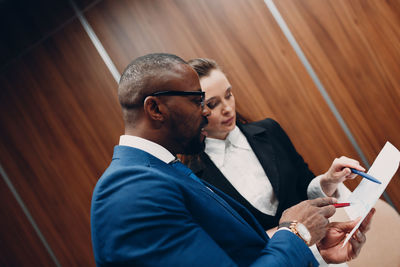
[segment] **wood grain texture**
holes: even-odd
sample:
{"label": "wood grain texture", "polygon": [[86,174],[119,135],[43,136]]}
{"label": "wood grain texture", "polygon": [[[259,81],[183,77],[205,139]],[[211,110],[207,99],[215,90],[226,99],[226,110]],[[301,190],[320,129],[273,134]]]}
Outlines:
{"label": "wood grain texture", "polygon": [[[359,0],[347,1],[343,0],[325,1],[311,0],[299,1],[281,0],[275,2],[317,74],[371,164],[385,143],[389,141],[400,149],[400,82],[399,78],[400,68],[400,3],[396,1],[385,1]],[[388,186],[387,191],[399,210],[400,208],[400,176],[396,175]]]}
{"label": "wood grain texture", "polygon": [[186,59],[197,57],[207,57],[216,59],[223,67],[233,86],[238,108],[243,114],[253,120],[272,117],[279,121],[291,138],[298,149],[316,173],[321,173],[326,171],[334,158],[342,155],[357,158],[355,152],[289,44],[266,7],[263,1],[229,0],[220,0],[186,1],[182,0],[168,1],[103,1],[90,10],[85,15],[121,73],[131,59],[144,54],[154,52],[164,52],[175,53]]}
{"label": "wood grain texture", "polygon": [[115,82],[78,21],[74,21],[16,63],[0,76],[0,124],[1,130],[0,161],[28,208],[60,262],[64,266],[94,266],[90,234],[90,205],[92,191],[97,180],[110,162],[114,146],[123,130],[121,115],[118,105]]}
{"label": "wood grain texture", "polygon": [[30,223],[2,178],[0,176],[0,201],[3,205],[0,205],[1,231],[0,252],[0,266],[31,266],[33,262],[38,266],[55,266],[55,265]]}
{"label": "wood grain texture", "polygon": [[[8,67],[0,76],[0,162],[17,189],[60,262],[64,266],[94,266],[90,237],[90,201],[94,185],[111,160],[112,150],[123,130],[121,115],[116,93],[116,84],[80,24],[75,20]],[[356,153],[262,0],[200,0],[171,0],[121,1],[103,0],[87,10],[85,15],[120,72],[134,58],[150,52],[164,52],[175,53],[186,59],[197,57],[215,58],[222,66],[233,86],[238,108],[244,115],[253,120],[271,117],[279,121],[315,173],[325,172],[334,158],[342,155],[357,158]],[[399,59],[397,5],[395,1],[386,1],[381,5],[370,2],[359,2],[329,1],[325,7],[317,1],[306,0],[302,4],[279,0],[281,10],[290,13],[289,24],[330,93],[369,159],[374,158],[387,137],[400,148],[396,133],[398,122],[398,82],[396,78]],[[13,215],[2,230],[2,241],[12,255],[23,257],[25,248],[36,246],[26,257],[45,266],[52,265],[15,202],[6,188],[0,186],[2,205],[0,213]],[[371,106],[375,103],[374,99],[380,103],[375,110],[356,101],[361,100]],[[341,20],[335,23],[331,21],[332,9]],[[27,246],[18,250],[18,241],[25,238]],[[90,6],[93,1],[77,1],[79,6]],[[16,227],[5,233],[5,228],[14,223]],[[345,40],[357,40],[356,48]],[[376,11],[379,18],[367,21]],[[309,45],[310,40],[318,42],[317,48]],[[352,25],[353,32],[341,24]],[[335,30],[341,28],[339,40]],[[370,65],[369,57],[373,59],[374,65]]]}

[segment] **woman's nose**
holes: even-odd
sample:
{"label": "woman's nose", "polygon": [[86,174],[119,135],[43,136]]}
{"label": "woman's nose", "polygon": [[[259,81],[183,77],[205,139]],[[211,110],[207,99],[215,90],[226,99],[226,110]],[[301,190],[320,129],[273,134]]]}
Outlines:
{"label": "woman's nose", "polygon": [[209,107],[206,105],[203,107],[202,114],[202,116],[207,117],[211,115],[211,111]]}
{"label": "woman's nose", "polygon": [[232,111],[232,107],[226,103],[224,103],[223,109],[223,113],[227,113]]}

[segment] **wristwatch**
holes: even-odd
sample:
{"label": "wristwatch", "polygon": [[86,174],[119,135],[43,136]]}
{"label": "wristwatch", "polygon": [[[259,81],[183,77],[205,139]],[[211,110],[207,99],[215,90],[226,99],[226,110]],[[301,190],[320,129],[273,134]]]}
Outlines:
{"label": "wristwatch", "polygon": [[309,246],[310,244],[311,239],[311,235],[307,228],[301,223],[295,220],[296,221],[284,222],[280,223],[278,227],[278,229],[284,227],[290,228],[289,229],[289,230],[298,236]]}

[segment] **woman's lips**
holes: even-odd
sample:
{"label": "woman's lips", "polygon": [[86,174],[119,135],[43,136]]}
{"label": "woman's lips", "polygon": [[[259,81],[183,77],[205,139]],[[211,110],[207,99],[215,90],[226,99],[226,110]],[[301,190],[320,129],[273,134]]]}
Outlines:
{"label": "woman's lips", "polygon": [[223,121],[222,120],[222,124],[227,124],[228,125],[232,123],[234,118],[233,116],[227,120]]}

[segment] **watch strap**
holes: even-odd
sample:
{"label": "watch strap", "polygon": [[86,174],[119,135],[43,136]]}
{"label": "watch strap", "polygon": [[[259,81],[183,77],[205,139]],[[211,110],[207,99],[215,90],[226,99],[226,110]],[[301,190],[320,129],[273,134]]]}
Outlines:
{"label": "watch strap", "polygon": [[278,229],[285,227],[290,229],[290,225],[291,226],[293,222],[291,221],[285,221],[287,222],[283,222],[278,225]]}
{"label": "watch strap", "polygon": [[295,234],[299,237],[309,246],[309,241],[306,241],[299,233],[296,228],[296,226],[298,223],[298,221],[294,220],[296,221],[291,221],[283,222],[278,225],[278,229],[285,227],[289,229],[291,232]]}

